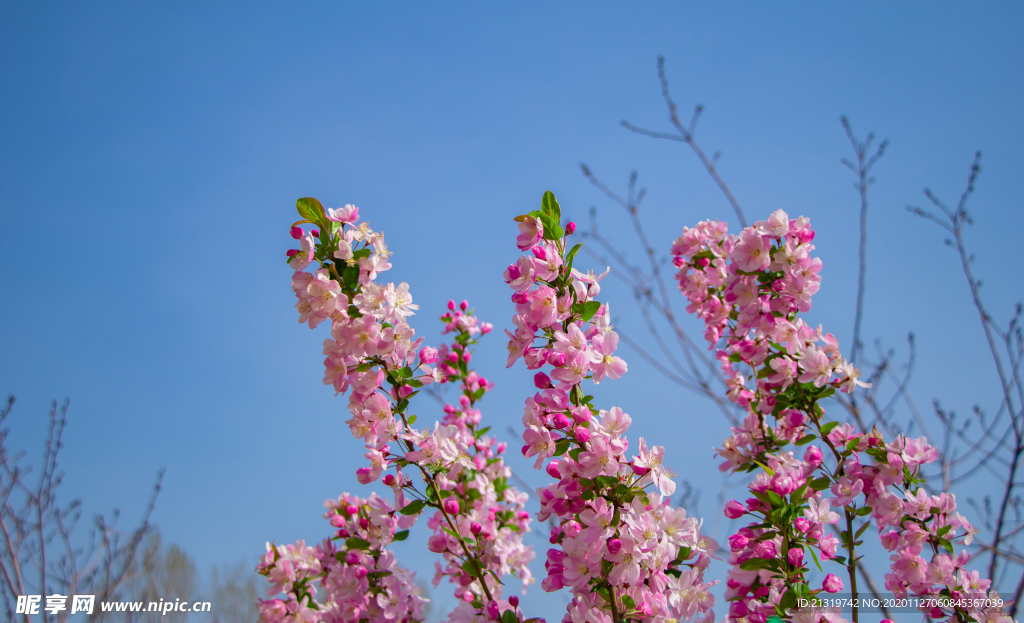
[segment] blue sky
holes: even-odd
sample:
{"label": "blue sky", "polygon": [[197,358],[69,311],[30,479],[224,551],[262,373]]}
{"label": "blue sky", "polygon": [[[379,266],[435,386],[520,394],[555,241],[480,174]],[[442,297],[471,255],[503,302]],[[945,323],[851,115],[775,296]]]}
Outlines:
{"label": "blue sky", "polygon": [[[48,402],[67,395],[72,401],[64,454],[65,494],[84,497],[88,513],[120,507],[128,520],[138,517],[157,469],[168,470],[154,518],[167,538],[185,547],[203,566],[258,555],[266,540],[318,539],[327,532],[320,516],[323,498],[361,489],[352,475],[361,460],[344,424],[344,403],[321,384],[320,334],[297,325],[283,257],[296,197],[316,195],[328,206],[355,203],[396,252],[388,279],[409,282],[418,305],[417,330],[433,341],[445,300],[469,298],[484,319],[506,327],[512,310],[499,272],[515,257],[513,216],[535,208],[544,189],[554,190],[567,214],[584,223],[590,205],[623,246],[631,243],[623,216],[580,176],[580,160],[619,190],[634,167],[649,190],[644,214],[655,244],[665,251],[684,225],[708,218],[734,219],[722,195],[684,147],[630,134],[619,120],[667,130],[654,64],[664,54],[675,97],[683,109],[706,105],[697,138],[709,153],[721,150],[720,170],[752,220],[779,208],[812,218],[826,275],[810,317],[848,343],[854,318],[857,207],[852,175],[838,162],[851,151],[837,119],[846,113],[861,136],[871,130],[892,141],[872,193],[866,337],[902,349],[908,330],[916,332],[921,358],[913,393],[922,406],[936,398],[964,413],[975,403],[994,406],[992,366],[953,254],[937,228],[904,212],[927,185],[952,202],[962,189],[974,150],[984,151],[983,174],[973,202],[976,224],[968,234],[991,311],[1004,320],[1022,295],[1024,88],[1024,11],[1019,4],[905,3],[477,3],[302,3],[174,3],[2,3],[0,16],[0,393],[18,395],[13,441],[33,452],[40,445]],[[627,350],[630,374],[598,395],[634,415],[636,434],[665,440],[670,464],[703,488],[700,514],[710,517],[719,480],[710,451],[728,432],[706,403],[671,386]],[[482,406],[498,431],[517,424],[530,382],[525,370],[504,371],[504,344],[495,336],[483,344],[474,363],[499,385]],[[628,292],[611,284],[605,290],[623,330],[642,335]],[[432,556],[407,547],[400,556],[429,577]],[[533,485],[542,483],[522,460],[512,466]],[[538,609],[559,608],[559,597],[535,597]]]}

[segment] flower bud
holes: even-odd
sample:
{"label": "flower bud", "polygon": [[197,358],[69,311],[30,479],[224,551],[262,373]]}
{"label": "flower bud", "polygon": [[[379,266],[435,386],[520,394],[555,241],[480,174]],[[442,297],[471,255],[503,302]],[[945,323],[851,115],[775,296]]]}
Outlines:
{"label": "flower bud", "polygon": [[533,247],[532,252],[538,259],[542,260],[546,260],[546,252],[543,247],[538,245],[538,246]]}
{"label": "flower bud", "polygon": [[552,419],[552,427],[559,429],[564,429],[568,427],[571,423],[570,418],[563,413],[555,413]]}
{"label": "flower bud", "polygon": [[734,519],[738,518],[745,514],[746,510],[742,504],[735,500],[730,500],[725,507],[724,513],[727,518]]}
{"label": "flower bud", "polygon": [[493,324],[486,322],[480,323],[481,334],[484,335],[489,334],[493,329]]}
{"label": "flower bud", "polygon": [[367,570],[364,566],[360,566],[356,568],[355,574],[358,579],[362,579],[368,574]]}
{"label": "flower bud", "polygon": [[298,254],[299,251],[295,249],[289,249],[285,254],[289,257],[293,257]]}
{"label": "flower bud", "polygon": [[498,620],[500,612],[497,602],[492,600],[487,603],[486,608],[487,615],[490,620]]}
{"label": "flower bud", "polygon": [[[518,607],[520,601],[518,596],[513,595],[508,598],[508,600],[509,604],[514,608]],[[890,620],[888,623],[892,623]]]}
{"label": "flower bud", "polygon": [[811,446],[805,451],[803,459],[806,462],[816,467],[822,463],[823,459],[821,451],[817,446]]}
{"label": "flower bud", "polygon": [[320,233],[321,232],[317,229],[310,230],[313,237],[319,237]]}
{"label": "flower bud", "polygon": [[547,362],[551,365],[555,367],[563,367],[566,363],[566,356],[564,352],[553,351],[548,353],[547,358]]}
{"label": "flower bud", "polygon": [[469,306],[467,299],[460,302],[460,309],[463,311],[467,311]]}
{"label": "flower bud", "polygon": [[800,567],[803,563],[803,556],[804,554],[803,549],[797,548],[791,548],[788,553],[787,556],[789,563],[795,567]]}
{"label": "flower bud", "polygon": [[538,372],[534,377],[534,382],[535,386],[539,389],[547,389],[553,387],[549,376],[542,372]]}
{"label": "flower bud", "polygon": [[432,364],[438,362],[438,352],[436,348],[427,346],[420,349],[419,356],[422,363],[427,364]]}
{"label": "flower bud", "polygon": [[843,588],[843,584],[840,578],[830,572],[826,576],[823,583],[823,588],[826,592],[833,593],[839,592]]}
{"label": "flower bud", "polygon": [[455,301],[450,299],[447,304],[448,309],[454,311],[455,309]]}
{"label": "flower bud", "polygon": [[557,479],[561,478],[560,474],[558,470],[559,460],[554,460],[547,464],[545,471],[553,478]]}
{"label": "flower bud", "polygon": [[293,226],[290,230],[290,234],[293,239],[301,239],[304,234],[303,230],[297,226]]}
{"label": "flower bud", "polygon": [[444,502],[443,506],[446,512],[451,515],[458,515],[460,508],[458,501],[453,499],[449,499]]}
{"label": "flower bud", "polygon": [[621,540],[617,538],[613,538],[607,541],[607,547],[609,554],[614,555],[621,551],[622,547]]}
{"label": "flower bud", "polygon": [[345,510],[348,515],[353,515],[357,514],[359,510],[357,506],[353,504],[349,504],[346,508]]}
{"label": "flower bud", "polygon": [[395,482],[395,476],[392,474],[386,474],[382,480],[383,484],[387,486],[393,486]]}
{"label": "flower bud", "polygon": [[369,520],[365,517],[360,517],[358,522],[360,527],[365,530],[366,529],[368,529],[369,525]]}
{"label": "flower bud", "polygon": [[802,533],[806,533],[811,528],[813,524],[809,520],[804,517],[799,517],[794,520],[794,527]]}
{"label": "flower bud", "polygon": [[749,541],[746,537],[740,534],[735,534],[731,536],[730,535],[729,539],[730,549],[733,551],[739,551],[745,548]]}
{"label": "flower bud", "polygon": [[574,233],[576,229],[576,223],[571,221],[566,225],[565,229],[565,233],[566,235],[570,235]]}
{"label": "flower bud", "polygon": [[586,443],[591,439],[591,434],[587,428],[582,426],[579,426],[574,429],[573,433],[575,438],[581,443]]}
{"label": "flower bud", "polygon": [[482,525],[477,522],[472,522],[470,528],[471,533],[475,536],[479,535],[483,529]]}

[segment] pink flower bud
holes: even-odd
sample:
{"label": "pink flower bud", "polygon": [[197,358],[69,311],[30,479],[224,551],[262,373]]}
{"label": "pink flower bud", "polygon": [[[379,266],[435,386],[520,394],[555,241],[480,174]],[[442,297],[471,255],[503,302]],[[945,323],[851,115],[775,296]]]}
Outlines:
{"label": "pink flower bud", "polygon": [[622,543],[620,539],[616,538],[613,538],[607,541],[607,547],[609,554],[614,555],[621,551],[622,547]]}
{"label": "pink flower bud", "polygon": [[330,516],[329,522],[333,527],[340,528],[346,526],[346,520],[342,515],[334,514]]}
{"label": "pink flower bud", "polygon": [[449,499],[444,502],[443,506],[446,512],[451,515],[457,515],[460,510],[459,502],[453,499]]}
{"label": "pink flower bud", "polygon": [[563,367],[566,363],[566,356],[564,352],[553,351],[547,354],[547,362],[551,365],[555,367]]}
{"label": "pink flower bud", "polygon": [[567,537],[574,538],[580,534],[582,530],[582,526],[578,522],[574,520],[570,520],[563,525],[563,529]]}
{"label": "pink flower bud", "polygon": [[538,245],[538,246],[533,247],[532,252],[538,259],[542,260],[546,260],[546,252],[543,247]]}
{"label": "pink flower bud", "polygon": [[467,299],[460,302],[460,309],[463,311],[467,311],[469,306]]}
{"label": "pink flower bud", "polygon": [[486,608],[487,615],[490,620],[498,620],[500,612],[497,602],[492,600],[487,603]]}
{"label": "pink flower bud", "polygon": [[392,474],[386,474],[382,481],[384,485],[389,486],[393,486],[395,482],[395,476]]}
{"label": "pink flower bud", "polygon": [[552,419],[552,427],[559,429],[564,429],[568,427],[571,423],[570,418],[563,413],[556,413]]}
{"label": "pink flower bud", "polygon": [[575,438],[581,443],[586,443],[591,439],[591,434],[588,429],[582,426],[579,426],[574,429],[573,433]]}
{"label": "pink flower bud", "polygon": [[746,510],[742,504],[735,500],[730,500],[725,507],[724,513],[727,518],[734,519],[738,518],[745,514]]}
{"label": "pink flower bud", "polygon": [[774,477],[772,484],[772,488],[779,496],[786,496],[793,492],[796,488],[795,483],[791,477],[784,475]]}
{"label": "pink flower bud", "polygon": [[823,589],[829,593],[836,593],[843,589],[843,584],[840,578],[830,572],[826,576],[823,583]]}
{"label": "pink flower bud", "polygon": [[359,510],[357,506],[353,504],[349,504],[345,509],[347,514],[349,515],[353,515],[357,514]]}
{"label": "pink flower bud", "polygon": [[419,356],[422,363],[427,364],[432,364],[437,362],[438,358],[438,353],[437,349],[429,346],[427,346],[420,349]]}
{"label": "pink flower bud", "polygon": [[631,461],[630,466],[634,474],[638,476],[643,476],[648,473],[649,469],[644,467],[639,466],[632,462]]}
{"label": "pink flower bud", "polygon": [[698,264],[702,267],[707,267],[710,263],[710,259],[706,257],[702,257],[698,259],[697,264]]}
{"label": "pink flower bud", "polygon": [[358,522],[360,527],[365,530],[366,529],[368,529],[369,525],[369,520],[365,517],[360,517]]}
{"label": "pink flower bud", "polygon": [[477,522],[472,522],[470,528],[471,533],[475,536],[479,535],[483,528],[482,525]]}
{"label": "pink flower bud", "polygon": [[360,566],[356,568],[355,574],[358,579],[362,579],[368,574],[367,570],[364,566]]}
{"label": "pink flower bud", "polygon": [[794,520],[794,525],[800,532],[805,533],[810,529],[813,525],[809,520],[804,517],[799,517]]}
{"label": "pink flower bud", "polygon": [[299,251],[295,249],[291,249],[286,252],[287,257],[294,257]]}
{"label": "pink flower bud", "polygon": [[730,535],[729,539],[730,549],[733,551],[739,551],[745,548],[749,541],[746,537],[740,534],[735,534],[731,536]]}
{"label": "pink flower bud", "polygon": [[543,372],[539,372],[534,376],[534,380],[535,386],[539,389],[547,389],[552,387],[550,377]]}
{"label": "pink flower bud", "polygon": [[472,356],[470,352],[466,351],[465,351],[462,356],[462,360],[467,363],[471,361]]}
{"label": "pink flower bud", "polygon": [[303,230],[297,226],[293,226],[290,230],[290,234],[293,239],[301,239],[304,234]]}
{"label": "pink flower bud", "polygon": [[803,460],[809,464],[815,466],[822,464],[823,459],[821,451],[817,446],[811,446],[805,451]]}
{"label": "pink flower bud", "polygon": [[775,557],[777,553],[775,543],[772,541],[762,541],[755,546],[755,553],[759,558],[766,559],[771,559]]}
{"label": "pink flower bud", "polygon": [[358,564],[360,559],[359,554],[353,551],[351,551],[345,554],[345,560],[346,564],[353,565]]}
{"label": "pink flower bud", "polygon": [[760,598],[768,596],[771,592],[771,588],[767,586],[762,586],[758,588],[753,593],[755,597]]}
{"label": "pink flower bud", "polygon": [[[509,604],[514,608],[518,607],[520,601],[518,596],[513,595],[508,598],[508,600]],[[892,623],[890,620],[888,623]]]}
{"label": "pink flower bud", "polygon": [[558,470],[559,460],[554,460],[547,464],[545,471],[553,478],[557,479],[561,478],[560,474]]}
{"label": "pink flower bud", "polygon": [[731,603],[729,609],[730,616],[733,618],[742,618],[748,615],[750,611],[744,600],[739,600]]}
{"label": "pink flower bud", "polygon": [[320,231],[316,229],[311,230],[312,237],[319,237],[320,233]]}
{"label": "pink flower bud", "polygon": [[803,563],[803,550],[798,548],[791,548],[788,553],[787,556],[789,563],[795,567],[800,567]]}
{"label": "pink flower bud", "polygon": [[434,534],[428,538],[428,550],[435,553],[442,553],[448,550],[447,540],[445,536],[440,534]]}
{"label": "pink flower bud", "polygon": [[570,235],[574,233],[576,229],[576,225],[575,222],[570,222],[566,225],[565,229],[565,233],[566,235]]}
{"label": "pink flower bud", "polygon": [[493,324],[486,322],[480,324],[481,334],[484,335],[489,334],[493,329]]}
{"label": "pink flower bud", "polygon": [[454,311],[456,306],[455,301],[450,299],[447,304],[448,309]]}

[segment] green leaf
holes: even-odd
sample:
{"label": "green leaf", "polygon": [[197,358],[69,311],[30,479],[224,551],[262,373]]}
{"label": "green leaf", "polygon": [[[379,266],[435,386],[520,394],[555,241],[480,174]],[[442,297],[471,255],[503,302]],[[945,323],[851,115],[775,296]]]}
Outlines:
{"label": "green leaf", "polygon": [[420,512],[425,505],[425,503],[421,500],[414,500],[400,510],[399,512],[404,515],[409,516],[414,515]]}
{"label": "green leaf", "polygon": [[811,554],[812,558],[814,561],[816,566],[820,572],[823,570],[818,559],[815,552],[813,547],[808,547],[807,549]]}
{"label": "green leaf", "polygon": [[570,441],[566,438],[562,438],[556,442],[555,447],[555,456],[560,456],[565,454],[568,450],[570,446]]}
{"label": "green leaf", "polygon": [[320,225],[325,219],[325,212],[321,203],[316,198],[308,197],[306,198],[301,198],[297,200],[297,211],[302,218],[316,224]]}
{"label": "green leaf", "polygon": [[590,321],[601,307],[601,303],[597,301],[589,301],[583,304],[582,319],[584,321]]}
{"label": "green leaf", "polygon": [[758,570],[766,567],[768,564],[766,560],[758,558],[753,558],[745,561],[741,563],[740,568],[744,570]]}
{"label": "green leaf", "polygon": [[872,510],[873,510],[871,506],[865,506],[857,510],[857,515],[860,516],[865,516],[871,514]]}
{"label": "green leaf", "polygon": [[816,436],[812,434],[809,434],[797,440],[795,443],[798,446],[802,446],[807,444],[815,440]]}
{"label": "green leaf", "polygon": [[780,604],[784,610],[792,609],[796,607],[797,601],[796,595],[794,591],[788,589],[782,596]]}
{"label": "green leaf", "polygon": [[771,490],[767,490],[767,495],[773,506],[778,507],[784,506],[785,502],[781,496],[775,492]]}
{"label": "green leaf", "polygon": [[556,225],[560,225],[560,206],[552,192],[549,190],[544,193],[542,200],[542,205],[541,209],[542,213],[548,216],[554,221]]}
{"label": "green leaf", "polygon": [[821,491],[827,489],[831,486],[831,482],[828,477],[824,476],[813,480],[809,483],[811,488],[817,491]]}
{"label": "green leaf", "polygon": [[346,540],[346,548],[353,550],[368,550],[371,544],[367,541],[358,537],[351,537]]}
{"label": "green leaf", "polygon": [[821,434],[826,435],[838,426],[838,422],[834,421],[832,422],[828,422],[821,426]]}
{"label": "green leaf", "polygon": [[461,568],[468,574],[475,577],[479,574],[480,567],[476,560],[472,559],[467,559],[463,564]]}
{"label": "green leaf", "polygon": [[407,539],[409,535],[409,530],[402,530],[394,534],[393,541],[403,541]]}
{"label": "green leaf", "polygon": [[621,598],[622,603],[626,609],[631,610],[636,609],[636,605],[634,600],[630,596],[626,595]]}
{"label": "green leaf", "polygon": [[546,214],[540,213],[537,218],[543,223],[543,238],[549,240],[560,240],[564,235],[564,231],[556,221]]}
{"label": "green leaf", "polygon": [[515,613],[511,608],[502,613],[501,619],[501,623],[517,623],[517,618]]}
{"label": "green leaf", "polygon": [[570,265],[577,254],[583,245],[583,243],[578,243],[572,247],[572,248],[565,257],[564,262],[566,265]]}

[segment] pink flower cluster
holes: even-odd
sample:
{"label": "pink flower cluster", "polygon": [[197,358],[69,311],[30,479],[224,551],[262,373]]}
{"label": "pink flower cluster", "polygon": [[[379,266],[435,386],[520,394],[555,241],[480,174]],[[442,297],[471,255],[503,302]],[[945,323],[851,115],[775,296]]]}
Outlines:
{"label": "pink flower cluster", "polygon": [[335,535],[315,547],[307,546],[303,540],[283,547],[267,543],[267,551],[256,570],[270,582],[268,593],[272,595],[283,593],[285,597],[259,601],[260,618],[267,623],[338,623],[356,621],[383,623],[422,621],[424,600],[410,572],[396,564],[395,555],[385,547],[393,541],[405,538],[409,531],[395,532],[399,524],[389,503],[373,493],[369,499],[358,498],[345,493],[336,500],[327,500],[325,517],[335,529]]}
{"label": "pink flower cluster", "polygon": [[[965,568],[969,553],[954,555],[953,541],[969,544],[977,530],[958,514],[952,494],[929,495],[921,485],[920,466],[937,459],[937,451],[924,440],[900,437],[888,444],[879,430],[858,433],[851,424],[826,421],[820,402],[838,390],[849,393],[862,384],[859,371],[842,358],[836,337],[806,325],[798,315],[811,309],[811,297],[820,287],[821,260],[812,257],[814,233],[807,218],[792,220],[781,210],[733,237],[722,222],[706,221],[685,230],[672,247],[680,289],[689,301],[688,311],[705,321],[705,337],[717,352],[728,387],[727,397],[748,412],[717,453],[724,460],[720,469],[755,473],[746,502],[730,501],[723,512],[732,519],[750,516],[750,523],[729,538],[731,554],[728,582],[729,619],[746,623],[763,623],[772,615],[811,621],[843,621],[836,613],[814,608],[797,611],[797,599],[843,590],[843,580],[830,572],[819,590],[808,586],[809,553],[816,567],[830,559],[846,567],[852,590],[856,590],[856,547],[873,518],[879,531],[895,528],[881,535],[883,545],[894,554],[885,587],[897,594],[952,598],[985,595],[990,584]],[[968,616],[979,621],[1001,621],[1001,608],[961,608],[930,611],[934,618]],[[838,539],[828,526],[842,523]],[[790,447],[813,444],[800,454]]]}
{"label": "pink flower cluster", "polygon": [[[325,382],[339,393],[349,393],[349,429],[365,444],[367,465],[357,470],[356,477],[364,485],[381,479],[394,492],[394,506],[387,505],[399,528],[409,528],[426,507],[435,510],[427,523],[433,532],[427,547],[444,558],[444,565],[438,564],[434,584],[446,577],[456,586],[455,593],[463,602],[451,619],[491,620],[514,607],[502,598],[502,576],[512,573],[527,585],[533,582],[528,565],[534,554],[521,538],[529,530],[530,516],[524,509],[527,496],[508,484],[510,472],[501,457],[506,447],[487,435],[476,403],[494,386],[469,367],[476,338],[494,329],[474,316],[467,303],[449,302],[449,310],[442,318],[445,334],[454,334],[453,343],[436,348],[425,346],[405,320],[416,311],[407,284],[376,284],[378,274],[390,268],[389,252],[381,234],[358,221],[358,207],[324,211],[316,199],[300,199],[298,212],[320,228],[309,233],[294,225],[291,235],[302,242],[302,249],[289,252],[289,263],[296,271],[291,280],[301,321],[312,327],[330,319],[332,337],[324,341]],[[461,390],[457,406],[445,405],[443,420],[426,429],[415,429],[416,416],[409,413],[410,400],[426,385],[458,382]],[[321,266],[314,274],[302,270],[315,261]],[[418,473],[418,479],[405,471],[408,466]]]}
{"label": "pink flower cluster", "polygon": [[534,376],[538,392],[525,402],[523,455],[536,458],[535,468],[554,456],[544,469],[556,481],[538,491],[542,504],[538,520],[554,520],[550,542],[558,547],[548,550],[543,588],[549,592],[571,586],[573,599],[563,620],[567,623],[614,623],[620,620],[659,621],[682,618],[687,620],[709,611],[715,602],[702,575],[718,545],[700,534],[700,523],[681,509],[673,509],[667,496],[674,492],[673,473],[663,465],[664,449],[639,440],[639,453],[627,459],[628,441],[624,435],[632,420],[621,409],[597,410],[582,390],[583,379],[617,378],[627,371],[626,363],[614,354],[619,338],[610,325],[608,307],[596,301],[603,275],[583,274],[571,267],[581,244],[566,252],[566,236],[575,229],[573,222],[561,229],[559,207],[552,194],[546,192],[541,210],[520,218],[518,247],[527,253],[505,271],[505,280],[513,290],[515,333],[508,331],[509,366],[522,357],[530,370],[550,366],[550,375],[541,370]]}

